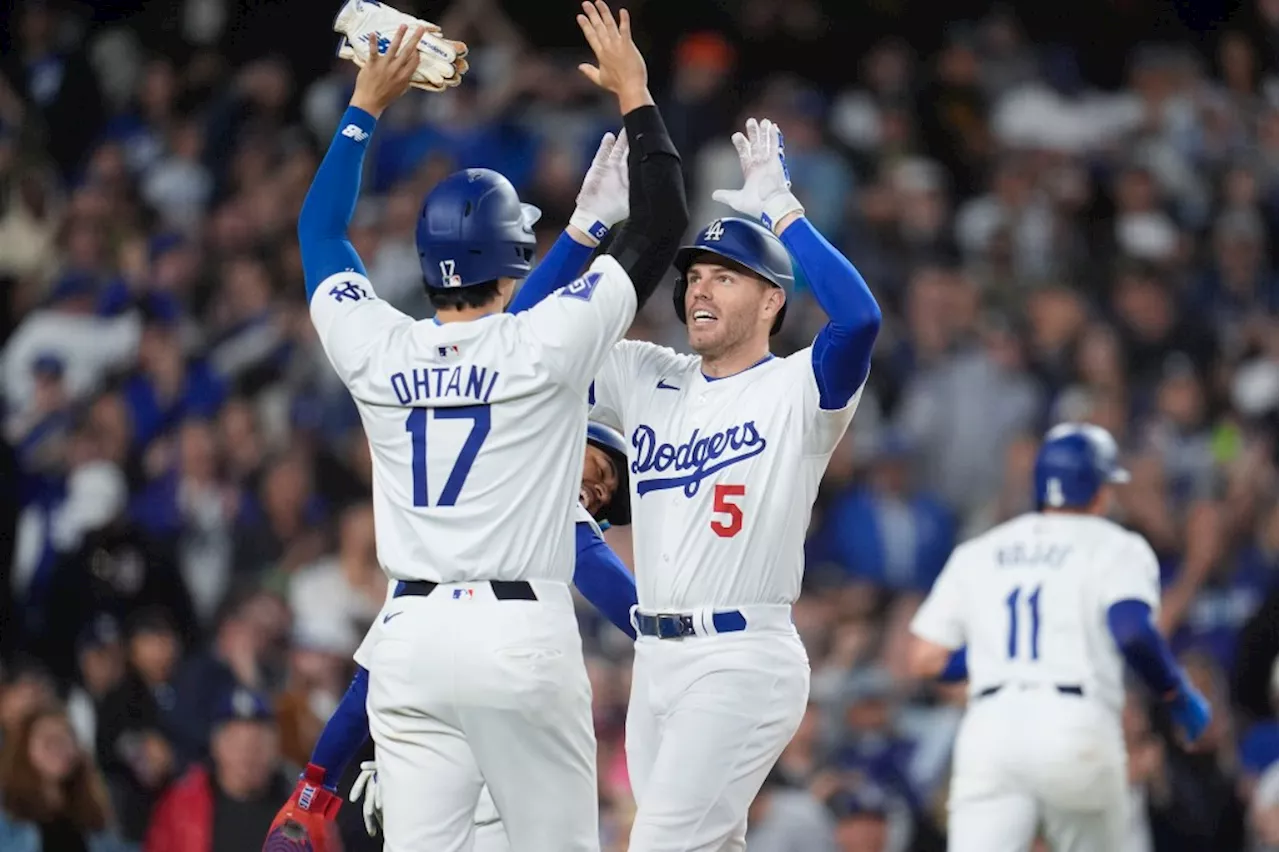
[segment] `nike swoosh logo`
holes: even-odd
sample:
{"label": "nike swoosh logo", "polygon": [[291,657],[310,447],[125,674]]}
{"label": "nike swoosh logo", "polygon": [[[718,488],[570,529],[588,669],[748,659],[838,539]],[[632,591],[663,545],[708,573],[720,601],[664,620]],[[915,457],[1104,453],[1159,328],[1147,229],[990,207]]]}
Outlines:
{"label": "nike swoosh logo", "polygon": [[398,615],[402,614],[402,611],[388,614],[383,617],[383,623],[385,624]]}
{"label": "nike swoosh logo", "polygon": [[679,387],[669,384],[664,380],[660,380],[657,384],[657,389],[665,389],[679,391],[680,389]]}

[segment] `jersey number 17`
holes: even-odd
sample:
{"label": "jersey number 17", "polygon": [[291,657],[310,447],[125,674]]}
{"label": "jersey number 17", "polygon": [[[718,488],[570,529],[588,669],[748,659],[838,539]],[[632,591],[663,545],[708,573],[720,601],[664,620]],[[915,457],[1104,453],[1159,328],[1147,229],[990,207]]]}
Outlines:
{"label": "jersey number 17", "polygon": [[484,404],[452,408],[416,408],[411,410],[405,422],[405,428],[411,437],[413,506],[418,507],[429,507],[428,492],[427,445],[428,419],[441,420],[470,420],[472,425],[441,491],[437,506],[454,506],[490,428],[490,407]]}

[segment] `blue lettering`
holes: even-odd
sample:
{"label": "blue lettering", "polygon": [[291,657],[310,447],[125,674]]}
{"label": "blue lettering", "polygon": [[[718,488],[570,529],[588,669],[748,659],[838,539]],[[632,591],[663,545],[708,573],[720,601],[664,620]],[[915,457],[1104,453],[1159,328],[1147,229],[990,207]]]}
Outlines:
{"label": "blue lettering", "polygon": [[636,487],[639,497],[651,491],[681,488],[687,497],[695,497],[702,481],[720,470],[758,455],[766,448],[767,442],[751,421],[701,438],[695,429],[687,441],[677,445],[659,441],[654,430],[645,424],[638,425],[631,436],[631,444],[635,451],[635,458],[630,467],[633,474],[674,472],[681,475],[662,478],[638,479]]}
{"label": "blue lettering", "polygon": [[473,365],[470,368],[465,391],[466,396],[478,399],[482,397],[482,391],[486,374],[486,369],[479,367]]}
{"label": "blue lettering", "polygon": [[408,405],[412,400],[407,382],[403,373],[396,373],[391,376],[391,384],[399,402],[403,405]]}
{"label": "blue lettering", "polygon": [[438,367],[431,370],[435,379],[435,397],[442,397],[444,393],[442,385],[443,383],[443,377],[448,368]]}
{"label": "blue lettering", "polygon": [[456,397],[461,395],[461,367],[454,367],[451,372],[445,393]]}
{"label": "blue lettering", "polygon": [[488,403],[497,381],[499,374],[497,371],[493,371],[488,385],[483,394],[483,402]]}
{"label": "blue lettering", "polygon": [[424,399],[429,399],[431,396],[429,384],[428,371],[416,368],[412,370],[415,399],[421,400]]}

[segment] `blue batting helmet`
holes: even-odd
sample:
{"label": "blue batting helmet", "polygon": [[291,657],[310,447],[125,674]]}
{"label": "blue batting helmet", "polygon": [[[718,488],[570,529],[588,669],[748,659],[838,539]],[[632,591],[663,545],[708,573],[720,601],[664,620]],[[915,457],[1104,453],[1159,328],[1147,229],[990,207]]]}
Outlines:
{"label": "blue batting helmet", "polygon": [[626,442],[622,434],[601,423],[589,422],[587,428],[587,442],[605,452],[613,463],[618,479],[618,484],[613,496],[598,512],[597,520],[607,521],[610,525],[621,526],[629,524],[631,520],[627,449]]}
{"label": "blue batting helmet", "polygon": [[1117,463],[1117,445],[1111,434],[1103,428],[1092,424],[1064,423],[1053,428],[1046,435],[1035,461],[1034,474],[1036,504],[1038,509],[1088,506],[1105,484],[1129,482],[1129,473]]}
{"label": "blue batting helmet", "polygon": [[[674,291],[674,304],[677,315],[681,322],[685,322],[685,297],[687,289],[687,272],[701,254],[709,254],[727,259],[757,275],[783,290],[789,302],[794,290],[794,274],[791,259],[784,245],[770,230],[756,222],[740,218],[721,218],[713,221],[700,231],[693,244],[679,248],[673,264],[679,275]],[[771,334],[780,329],[786,309],[786,303],[774,321]]]}
{"label": "blue batting helmet", "polygon": [[533,225],[541,215],[538,208],[521,202],[514,187],[503,175],[488,169],[467,169],[455,173],[441,181],[425,198],[416,229],[416,243],[426,284],[430,288],[468,287],[507,277],[519,279],[526,277],[531,270],[535,244]]}

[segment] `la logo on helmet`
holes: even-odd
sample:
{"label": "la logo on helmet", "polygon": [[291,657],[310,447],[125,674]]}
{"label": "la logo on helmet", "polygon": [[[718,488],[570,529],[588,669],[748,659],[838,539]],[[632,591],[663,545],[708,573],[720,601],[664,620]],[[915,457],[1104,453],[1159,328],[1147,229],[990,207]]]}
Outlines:
{"label": "la logo on helmet", "polygon": [[704,234],[704,240],[709,241],[719,241],[722,237],[724,232],[724,228],[721,220],[717,219],[709,224]]}

